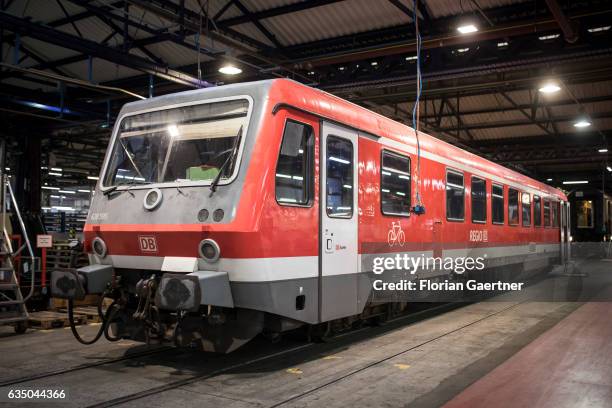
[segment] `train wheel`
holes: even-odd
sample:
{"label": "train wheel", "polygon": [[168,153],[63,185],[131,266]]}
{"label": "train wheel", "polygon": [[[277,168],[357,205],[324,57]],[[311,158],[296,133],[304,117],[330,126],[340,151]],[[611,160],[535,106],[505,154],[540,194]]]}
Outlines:
{"label": "train wheel", "polygon": [[15,333],[20,334],[22,334],[26,332],[28,327],[28,325],[26,321],[22,321],[15,324],[14,329]]}

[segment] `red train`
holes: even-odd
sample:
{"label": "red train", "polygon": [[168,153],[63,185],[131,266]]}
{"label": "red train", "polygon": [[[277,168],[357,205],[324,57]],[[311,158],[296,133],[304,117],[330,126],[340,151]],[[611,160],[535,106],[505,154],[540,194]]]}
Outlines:
{"label": "red train", "polygon": [[114,336],[160,340],[172,332],[182,343],[200,339],[206,350],[231,351],[261,332],[272,335],[304,325],[318,327],[342,324],[388,312],[389,306],[372,303],[372,271],[365,260],[373,254],[398,252],[437,257],[455,257],[487,251],[489,268],[511,266],[524,270],[547,268],[563,256],[567,235],[567,197],[560,191],[420,132],[418,140],[413,129],[327,93],[287,80],[278,79],[184,92],[127,104],[118,116],[85,228],[86,246],[92,265],[78,270],[54,271],[52,278],[53,295],[73,299],[88,293],[102,293],[117,300],[108,318]]}

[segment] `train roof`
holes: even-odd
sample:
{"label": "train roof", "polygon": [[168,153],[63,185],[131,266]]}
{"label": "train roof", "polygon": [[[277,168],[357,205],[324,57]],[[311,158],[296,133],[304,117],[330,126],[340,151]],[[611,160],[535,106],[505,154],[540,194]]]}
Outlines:
{"label": "train roof", "polygon": [[[267,97],[271,109],[280,104],[290,105],[317,115],[352,127],[378,137],[384,137],[416,149],[417,142],[413,128],[321,90],[287,79],[273,79],[267,80],[233,84],[210,88],[200,89],[171,94],[126,104],[119,115],[199,100],[205,95],[207,99],[238,95],[251,95],[256,101],[258,96]],[[498,177],[507,181],[552,195],[563,200],[568,200],[562,191],[455,146],[423,132],[419,132],[419,143],[422,154],[428,153]]]}

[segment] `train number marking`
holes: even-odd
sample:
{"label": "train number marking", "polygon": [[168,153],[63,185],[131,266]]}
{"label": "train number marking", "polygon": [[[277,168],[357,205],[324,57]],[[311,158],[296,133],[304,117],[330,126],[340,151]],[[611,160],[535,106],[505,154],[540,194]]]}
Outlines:
{"label": "train number marking", "polygon": [[157,252],[158,249],[156,239],[154,236],[140,236],[138,237],[140,249],[143,252]]}
{"label": "train number marking", "polygon": [[469,233],[469,241],[472,242],[488,242],[488,231],[486,230],[470,230]]}

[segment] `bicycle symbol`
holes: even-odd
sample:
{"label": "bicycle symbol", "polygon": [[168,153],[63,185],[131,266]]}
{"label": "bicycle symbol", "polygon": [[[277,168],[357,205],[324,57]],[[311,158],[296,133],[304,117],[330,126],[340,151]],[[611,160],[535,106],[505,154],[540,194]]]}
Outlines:
{"label": "bicycle symbol", "polygon": [[397,244],[400,246],[404,246],[405,240],[405,236],[404,232],[401,228],[400,222],[392,222],[392,226],[388,233],[388,243],[390,247],[392,247]]}

